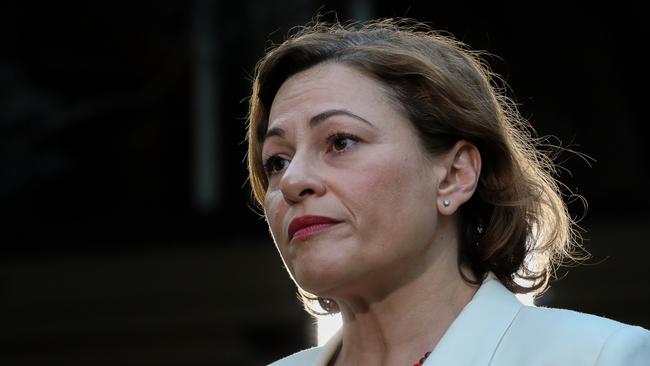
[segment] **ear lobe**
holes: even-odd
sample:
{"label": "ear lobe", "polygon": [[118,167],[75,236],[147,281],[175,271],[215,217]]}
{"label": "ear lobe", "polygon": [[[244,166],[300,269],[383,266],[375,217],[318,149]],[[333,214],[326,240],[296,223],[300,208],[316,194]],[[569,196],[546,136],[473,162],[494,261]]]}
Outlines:
{"label": "ear lobe", "polygon": [[473,144],[465,140],[461,140],[455,144],[453,148],[448,152],[447,159],[445,159],[446,174],[439,183],[438,188],[438,209],[441,214],[446,215],[450,215],[456,212],[461,205],[469,200],[475,192],[481,172],[481,157],[478,148]]}

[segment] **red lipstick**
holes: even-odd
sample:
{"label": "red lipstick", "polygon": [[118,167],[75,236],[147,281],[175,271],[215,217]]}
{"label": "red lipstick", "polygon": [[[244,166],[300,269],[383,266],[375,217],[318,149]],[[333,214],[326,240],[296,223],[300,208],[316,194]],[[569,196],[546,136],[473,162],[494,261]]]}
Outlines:
{"label": "red lipstick", "polygon": [[341,221],[326,217],[308,215],[294,218],[291,222],[288,229],[289,240],[297,239],[298,240],[304,240],[341,222]]}

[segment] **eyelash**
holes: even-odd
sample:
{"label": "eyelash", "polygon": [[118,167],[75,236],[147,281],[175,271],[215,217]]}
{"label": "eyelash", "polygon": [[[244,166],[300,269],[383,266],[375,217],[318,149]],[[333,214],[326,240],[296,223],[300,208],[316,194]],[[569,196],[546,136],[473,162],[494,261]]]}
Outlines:
{"label": "eyelash", "polygon": [[348,149],[349,147],[344,148],[342,151],[334,151],[332,148],[335,142],[340,139],[348,139],[354,142],[355,143],[359,142],[361,140],[356,136],[351,134],[340,132],[335,132],[327,137],[326,141],[328,146],[330,150],[327,151],[333,151],[336,153],[342,153]]}
{"label": "eyelash", "polygon": [[[329,135],[326,139],[327,145],[328,147],[327,152],[332,152],[336,154],[341,154],[348,150],[352,146],[361,140],[361,139],[354,135],[348,133],[340,132],[336,132]],[[263,164],[263,168],[267,176],[270,177],[274,175],[279,173],[279,171],[272,172],[273,166],[276,162],[284,160],[284,161],[288,162],[289,160],[283,158],[276,154],[264,159]],[[341,139],[348,139],[354,142],[347,146],[340,151],[334,150],[333,145]]]}
{"label": "eyelash", "polygon": [[263,168],[268,178],[269,177],[270,177],[276,174],[278,173],[271,170],[276,161],[280,161],[283,160],[287,161],[286,159],[282,158],[278,155],[274,155],[267,158],[263,161]]}

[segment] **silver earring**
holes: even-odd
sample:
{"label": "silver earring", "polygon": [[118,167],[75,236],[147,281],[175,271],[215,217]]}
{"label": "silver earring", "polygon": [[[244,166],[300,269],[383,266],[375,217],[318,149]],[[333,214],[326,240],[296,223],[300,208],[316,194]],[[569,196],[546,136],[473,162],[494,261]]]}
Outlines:
{"label": "silver earring", "polygon": [[478,224],[476,230],[477,235],[476,236],[477,238],[475,244],[477,246],[481,245],[480,244],[480,239],[483,233],[484,229],[484,227],[480,224]]}
{"label": "silver earring", "polygon": [[445,207],[449,207],[450,203],[450,201],[446,199],[442,201],[443,206]]}

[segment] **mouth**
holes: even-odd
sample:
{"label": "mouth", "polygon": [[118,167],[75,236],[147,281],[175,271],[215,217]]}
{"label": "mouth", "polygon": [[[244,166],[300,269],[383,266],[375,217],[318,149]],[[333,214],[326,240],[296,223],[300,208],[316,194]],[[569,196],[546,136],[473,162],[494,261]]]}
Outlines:
{"label": "mouth", "polygon": [[308,215],[309,216],[302,216],[294,218],[289,225],[288,232],[289,241],[294,239],[299,240],[305,240],[311,237],[340,223],[341,221],[328,217]]}

